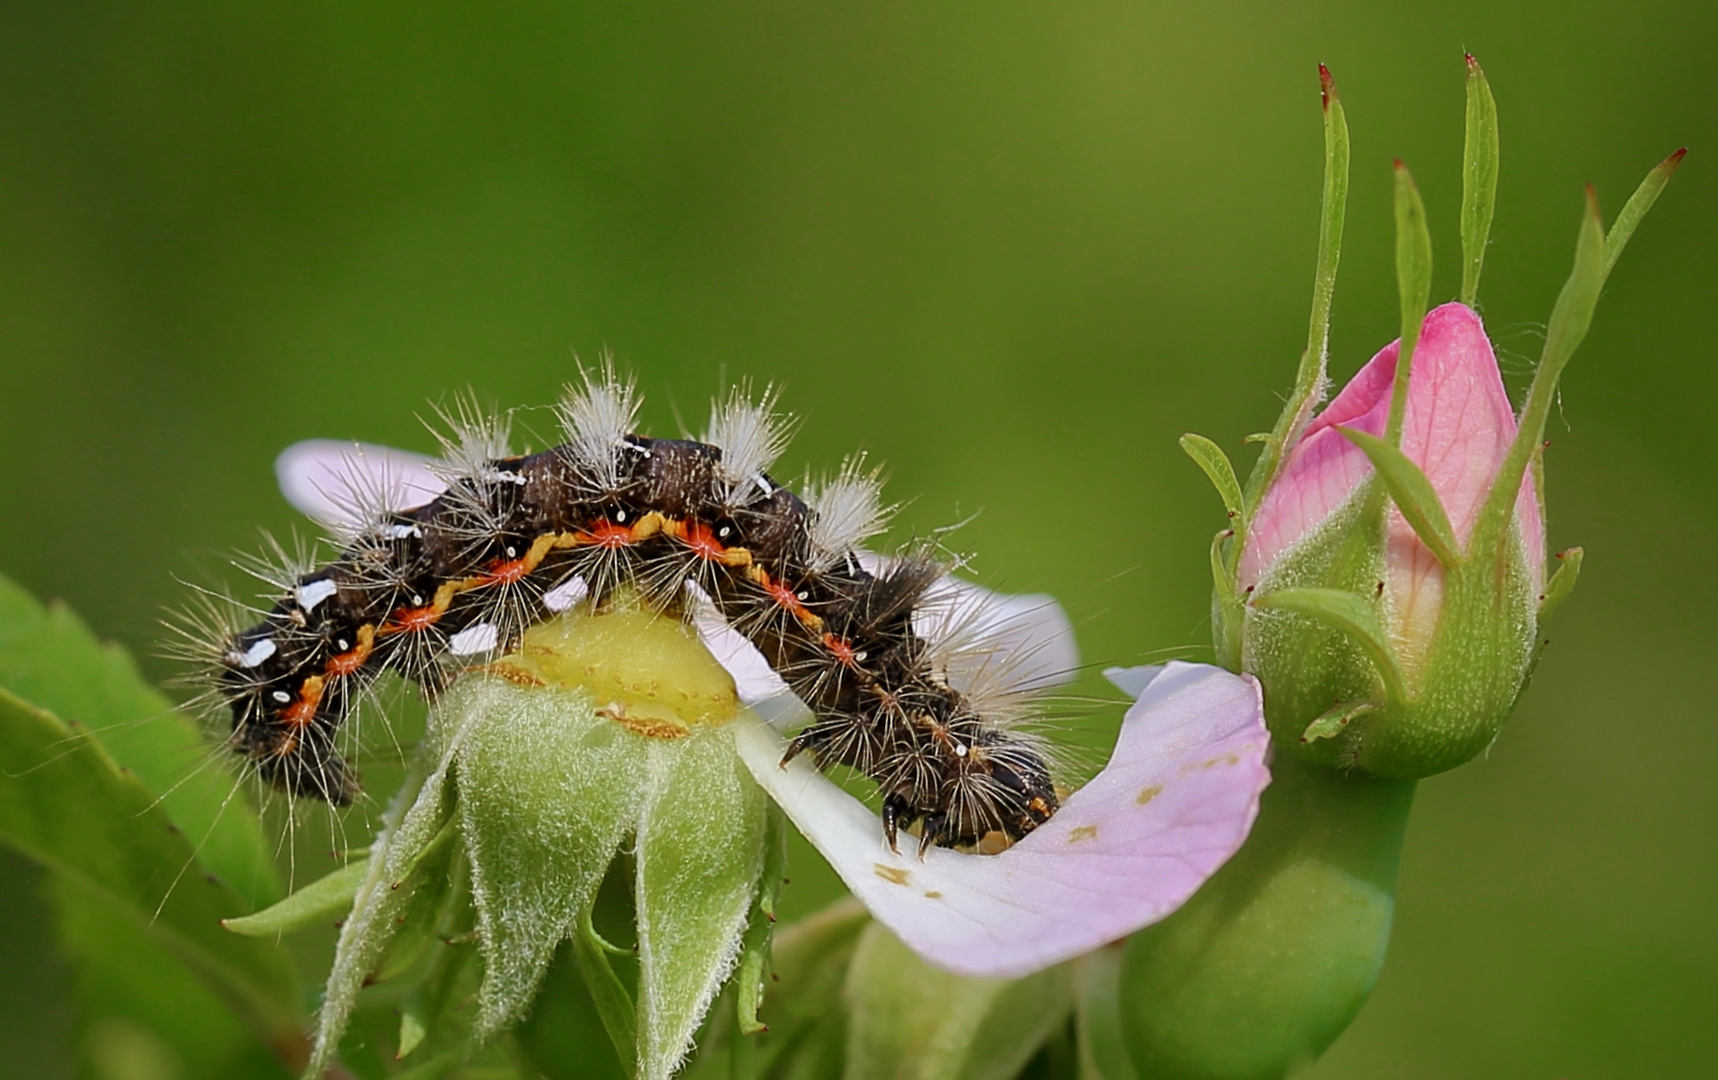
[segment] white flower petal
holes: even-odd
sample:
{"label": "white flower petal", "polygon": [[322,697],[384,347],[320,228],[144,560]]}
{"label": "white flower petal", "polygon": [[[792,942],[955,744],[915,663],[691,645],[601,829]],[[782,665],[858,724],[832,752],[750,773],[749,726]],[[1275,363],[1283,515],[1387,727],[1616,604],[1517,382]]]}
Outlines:
{"label": "white flower petal", "polygon": [[922,861],[910,849],[896,855],[885,847],[878,817],[800,758],[781,768],[782,739],[769,725],[742,717],[737,743],[752,772],[876,917],[928,961],[962,975],[1020,977],[1085,952],[1164,918],[1178,907],[1240,847],[1250,829],[1270,775],[1263,761],[1269,744],[1257,682],[1212,666],[1170,663],[1128,712],[1110,764],[1034,832],[1002,854],[982,857],[934,847]]}
{"label": "white flower petal", "polygon": [[362,527],[379,514],[412,509],[426,504],[446,490],[446,483],[431,470],[434,458],[379,445],[335,440],[308,440],[291,445],[276,458],[275,471],[283,494],[294,507],[325,527],[346,530]]}
{"label": "white flower petal", "polygon": [[1160,664],[1125,668],[1119,667],[1106,668],[1103,673],[1109,681],[1124,693],[1136,699],[1142,695],[1151,682],[1164,672],[1166,666]]}

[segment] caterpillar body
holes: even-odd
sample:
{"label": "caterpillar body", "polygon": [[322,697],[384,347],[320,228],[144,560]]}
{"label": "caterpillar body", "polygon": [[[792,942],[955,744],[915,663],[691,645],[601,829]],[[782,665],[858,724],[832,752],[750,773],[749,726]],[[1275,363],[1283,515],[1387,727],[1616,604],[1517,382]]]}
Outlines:
{"label": "caterpillar body", "polygon": [[755,404],[739,392],[719,404],[703,441],[650,438],[633,432],[637,403],[631,386],[606,371],[571,388],[559,411],[566,443],[538,453],[512,457],[500,421],[457,420],[438,469],[446,490],[412,509],[390,509],[374,493],[346,492],[355,524],[339,532],[333,561],[275,578],[280,591],[256,624],[222,635],[213,655],[213,691],[231,713],[230,743],[267,782],[292,794],[344,805],[359,793],[358,779],[337,748],[343,722],[382,672],[393,671],[433,693],[479,656],[509,650],[529,627],[583,602],[598,608],[624,588],[658,611],[686,617],[690,583],[758,650],[815,717],[791,741],[786,753],[853,768],[878,784],[885,838],[917,825],[921,845],[972,846],[994,833],[1018,840],[1050,817],[1059,804],[1043,747],[999,709],[950,684],[946,655],[914,629],[914,617],[949,567],[926,550],[868,569],[857,547],[885,521],[875,475],[851,460],[834,479],[803,499],[767,473],[785,440],[770,394]]}

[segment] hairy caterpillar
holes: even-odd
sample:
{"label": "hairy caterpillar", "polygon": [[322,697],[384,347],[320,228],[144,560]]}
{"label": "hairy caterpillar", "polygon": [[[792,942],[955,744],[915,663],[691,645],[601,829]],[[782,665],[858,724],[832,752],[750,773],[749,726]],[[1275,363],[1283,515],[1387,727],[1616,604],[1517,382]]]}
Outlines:
{"label": "hairy caterpillar", "polygon": [[624,587],[656,610],[685,617],[689,585],[701,591],[811,709],[815,718],[791,741],[787,754],[850,767],[877,782],[889,845],[903,827],[920,826],[920,845],[974,846],[992,832],[1017,840],[1051,817],[1059,804],[1044,753],[999,710],[950,685],[948,656],[914,631],[914,617],[949,567],[926,550],[905,554],[874,570],[862,564],[856,545],[880,531],[886,518],[875,477],[854,461],[804,500],[766,472],[785,444],[770,394],[757,404],[737,392],[718,405],[703,441],[656,439],[633,433],[637,402],[632,387],[606,371],[571,388],[559,411],[566,443],[530,456],[510,456],[503,423],[467,417],[455,421],[438,469],[446,490],[411,509],[391,509],[374,493],[346,492],[356,524],[335,537],[340,554],[326,565],[275,576],[281,594],[255,625],[223,635],[212,662],[215,695],[231,710],[231,743],[266,781],[290,793],[344,805],[358,793],[357,777],[336,748],[342,723],[381,672],[393,671],[433,692],[476,658],[508,650],[530,626],[583,602],[598,608]]}

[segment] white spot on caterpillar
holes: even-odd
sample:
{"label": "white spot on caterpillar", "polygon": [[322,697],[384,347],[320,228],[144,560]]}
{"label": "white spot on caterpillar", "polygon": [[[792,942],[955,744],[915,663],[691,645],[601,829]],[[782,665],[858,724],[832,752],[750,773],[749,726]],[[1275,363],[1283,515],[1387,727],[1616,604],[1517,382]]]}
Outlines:
{"label": "white spot on caterpillar", "polygon": [[272,693],[272,697],[277,703],[284,704],[289,704],[292,700],[292,696],[286,692],[277,690]]}
{"label": "white spot on caterpillar", "polygon": [[498,639],[498,627],[492,623],[480,623],[467,628],[449,637],[450,652],[456,656],[464,656],[491,651],[496,647]]}
{"label": "white spot on caterpillar", "polygon": [[250,670],[260,665],[275,654],[278,648],[276,642],[270,638],[264,638],[255,642],[242,653],[235,651],[229,655],[229,660],[237,666]]}
{"label": "white spot on caterpillar", "polygon": [[957,757],[965,758],[969,752],[967,744],[957,742],[954,747],[954,751]]}
{"label": "white spot on caterpillar", "polygon": [[522,486],[527,483],[527,478],[520,473],[502,470],[492,470],[486,478],[493,482],[504,483],[510,483]]}
{"label": "white spot on caterpillar", "polygon": [[380,533],[384,539],[397,540],[413,537],[422,537],[423,533],[418,525],[394,523],[381,526]]}
{"label": "white spot on caterpillar", "polygon": [[299,585],[295,590],[296,599],[301,608],[307,612],[312,611],[322,602],[335,594],[339,590],[337,585],[332,579],[325,578]]}
{"label": "white spot on caterpillar", "polygon": [[582,577],[575,576],[545,593],[542,598],[543,604],[549,611],[559,613],[567,610],[576,604],[588,594],[588,587]]}
{"label": "white spot on caterpillar", "polygon": [[761,473],[756,473],[751,477],[752,481],[760,491],[763,496],[767,497],[773,494],[774,489],[765,479]]}

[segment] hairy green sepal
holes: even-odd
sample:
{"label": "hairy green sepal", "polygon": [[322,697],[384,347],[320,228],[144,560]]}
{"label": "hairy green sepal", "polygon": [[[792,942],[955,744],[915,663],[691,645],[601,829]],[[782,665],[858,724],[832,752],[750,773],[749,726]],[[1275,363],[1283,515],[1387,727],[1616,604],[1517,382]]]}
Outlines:
{"label": "hairy green sepal", "polygon": [[[463,678],[439,700],[411,780],[390,809],[345,923],[327,990],[310,1076],[329,1062],[362,986],[369,981],[411,977],[400,1024],[399,1056],[426,1055],[419,1070],[451,1069],[525,1014],[559,947],[567,940],[590,1002],[627,1076],[666,1080],[680,1063],[703,1016],[735,963],[765,862],[768,802],[735,753],[729,720],[738,710],[731,680],[681,621],[629,608],[600,616],[574,615],[529,633],[522,651]],[[591,926],[597,891],[617,852],[630,845],[638,938],[636,995],[609,960],[614,951]],[[482,969],[468,1030],[449,1013],[465,968],[466,940],[474,940]]]}

